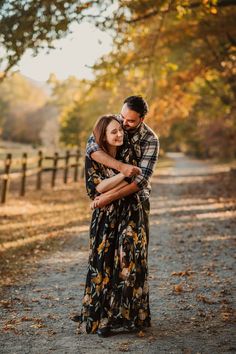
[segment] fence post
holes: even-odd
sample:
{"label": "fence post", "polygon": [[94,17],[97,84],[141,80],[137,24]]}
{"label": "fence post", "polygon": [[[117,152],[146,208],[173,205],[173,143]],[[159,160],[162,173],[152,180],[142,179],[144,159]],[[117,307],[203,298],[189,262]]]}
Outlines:
{"label": "fence post", "polygon": [[79,165],[80,151],[78,148],[76,151],[74,171],[74,182],[78,181],[78,173]]}
{"label": "fence post", "polygon": [[2,188],[1,203],[5,203],[6,199],[6,196],[9,183],[9,176],[10,170],[12,159],[12,154],[10,153],[9,152],[6,156],[5,163],[5,167],[3,179],[2,184]]}
{"label": "fence post", "polygon": [[41,150],[39,151],[38,152],[38,169],[37,176],[36,185],[36,189],[39,190],[41,189],[42,175],[42,168],[43,154]]}
{"label": "fence post", "polygon": [[21,183],[20,196],[24,196],[25,194],[25,184],[26,178],[27,162],[27,153],[23,153],[22,156],[22,174]]}
{"label": "fence post", "polygon": [[57,171],[58,159],[58,154],[56,151],[54,154],[53,162],[52,177],[51,183],[51,187],[54,187],[55,185]]}
{"label": "fence post", "polygon": [[66,152],[65,159],[64,175],[64,183],[67,183],[68,175],[69,167],[70,151],[67,150]]}

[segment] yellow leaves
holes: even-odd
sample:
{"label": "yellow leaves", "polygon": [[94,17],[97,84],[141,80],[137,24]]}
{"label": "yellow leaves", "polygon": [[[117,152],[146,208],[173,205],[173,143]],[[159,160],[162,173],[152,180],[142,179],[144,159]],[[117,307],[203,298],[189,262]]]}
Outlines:
{"label": "yellow leaves", "polygon": [[172,275],[179,276],[190,276],[194,273],[196,273],[190,270],[185,270],[187,271],[172,272],[171,275],[174,276]]}
{"label": "yellow leaves", "polygon": [[213,15],[217,14],[218,11],[216,7],[212,7],[211,6],[210,11]]}
{"label": "yellow leaves", "polygon": [[137,336],[141,338],[146,336],[145,335],[145,334],[142,330],[138,332]]}
{"label": "yellow leaves", "polygon": [[47,327],[45,324],[41,323],[37,323],[32,325],[29,327],[36,328],[43,328]]}
{"label": "yellow leaves", "polygon": [[188,10],[187,8],[180,5],[177,5],[176,8],[178,15],[177,17],[180,19],[185,15],[187,14]]}
{"label": "yellow leaves", "polygon": [[166,70],[177,71],[179,67],[178,64],[170,62],[168,62],[165,66]]}
{"label": "yellow leaves", "polygon": [[178,294],[182,292],[183,290],[183,286],[180,282],[180,284],[174,285],[173,288],[174,292]]}
{"label": "yellow leaves", "polygon": [[10,300],[0,300],[0,305],[5,308],[10,308],[12,305],[12,301]]}
{"label": "yellow leaves", "polygon": [[201,294],[198,294],[196,297],[197,300],[207,304],[213,304],[218,303],[214,300],[212,300]]}
{"label": "yellow leaves", "polygon": [[121,352],[129,352],[130,351],[129,344],[131,343],[127,342],[123,342],[125,343],[121,343],[118,348],[118,351]]}
{"label": "yellow leaves", "polygon": [[217,6],[216,8],[218,1],[219,0],[202,0],[203,5],[208,9],[209,9],[210,13],[214,15],[218,13]]}
{"label": "yellow leaves", "polygon": [[173,290],[174,294],[181,294],[183,292],[191,292],[195,289],[193,287],[189,285],[184,282],[180,282],[182,283],[176,284],[173,286]]}

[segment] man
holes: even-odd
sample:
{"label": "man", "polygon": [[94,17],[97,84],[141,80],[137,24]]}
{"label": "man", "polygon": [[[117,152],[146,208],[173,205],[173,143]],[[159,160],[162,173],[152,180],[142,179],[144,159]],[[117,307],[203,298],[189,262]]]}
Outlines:
{"label": "man", "polygon": [[103,193],[96,198],[93,206],[101,208],[109,204],[113,201],[127,196],[134,193],[139,193],[143,206],[147,223],[148,225],[148,217],[150,208],[149,199],[151,189],[150,184],[150,178],[154,170],[154,167],[158,157],[159,149],[159,140],[155,133],[143,122],[148,110],[148,106],[145,100],[140,96],[130,96],[124,100],[120,116],[125,132],[125,137],[124,144],[131,144],[136,153],[138,161],[138,167],[120,162],[99,149],[99,147],[95,142],[92,135],[88,141],[86,152],[89,155],[96,161],[123,173],[127,177],[135,176],[133,182],[122,188],[117,190],[115,189],[110,192]]}

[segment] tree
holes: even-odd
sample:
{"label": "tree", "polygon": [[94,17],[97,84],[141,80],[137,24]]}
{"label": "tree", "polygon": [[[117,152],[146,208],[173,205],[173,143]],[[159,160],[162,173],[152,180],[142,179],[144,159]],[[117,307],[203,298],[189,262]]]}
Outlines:
{"label": "tree", "polygon": [[43,107],[47,100],[46,94],[39,88],[35,86],[27,79],[18,73],[15,74],[3,81],[0,86],[0,102],[4,109],[1,112],[1,126],[3,139],[10,140],[14,140],[22,142],[33,142],[38,139],[39,132],[44,121],[44,117],[35,115],[36,111]]}
{"label": "tree", "polygon": [[105,0],[57,0],[53,1],[37,0],[2,0],[0,3],[0,46],[4,49],[3,54],[0,58],[0,64],[5,64],[4,77],[10,69],[16,65],[26,50],[31,49],[35,55],[43,48],[53,49],[54,41],[63,37],[70,32],[70,26],[74,21],[81,22],[84,18],[88,19],[93,17],[97,18],[101,17],[103,12],[107,9],[107,5],[113,1]]}
{"label": "tree", "polygon": [[[117,87],[122,82],[129,86],[131,91],[141,93],[146,96],[150,104],[149,124],[164,138],[164,144],[172,140],[167,138],[172,134],[172,138],[176,139],[174,132],[178,127],[178,139],[186,146],[188,151],[193,151],[193,145],[199,148],[198,152],[203,156],[236,156],[236,143],[230,143],[231,148],[223,148],[232,134],[236,134],[235,125],[236,71],[235,66],[236,41],[236,29],[234,24],[236,12],[236,3],[232,1],[171,1],[167,2],[138,0],[133,2],[120,2],[120,8],[116,16],[114,25],[118,32],[115,41],[114,50],[108,55],[103,57],[95,66],[98,84]],[[210,138],[211,143],[206,143],[209,139],[209,131],[216,121],[219,128],[214,130],[214,138]],[[231,134],[222,134],[220,129],[231,131]],[[185,132],[190,139],[186,139],[186,135],[179,135],[180,131]]]}

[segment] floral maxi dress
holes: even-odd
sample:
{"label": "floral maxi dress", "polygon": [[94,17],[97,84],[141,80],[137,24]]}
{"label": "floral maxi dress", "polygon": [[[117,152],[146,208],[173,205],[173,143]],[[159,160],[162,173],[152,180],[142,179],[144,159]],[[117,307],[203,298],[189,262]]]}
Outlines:
{"label": "floral maxi dress", "polygon": [[[97,329],[107,326],[122,327],[122,326],[141,327],[150,326],[149,292],[148,281],[147,246],[147,230],[148,226],[145,223],[142,204],[137,193],[116,201],[101,209],[97,208],[93,211],[90,228],[90,250],[88,264],[88,268],[80,318],[80,327],[84,323],[87,333],[96,333]],[[96,190],[96,186],[102,179],[110,177],[114,175],[114,171],[92,160],[86,156],[85,166],[86,176],[86,186],[89,197],[93,200],[97,194]]]}

